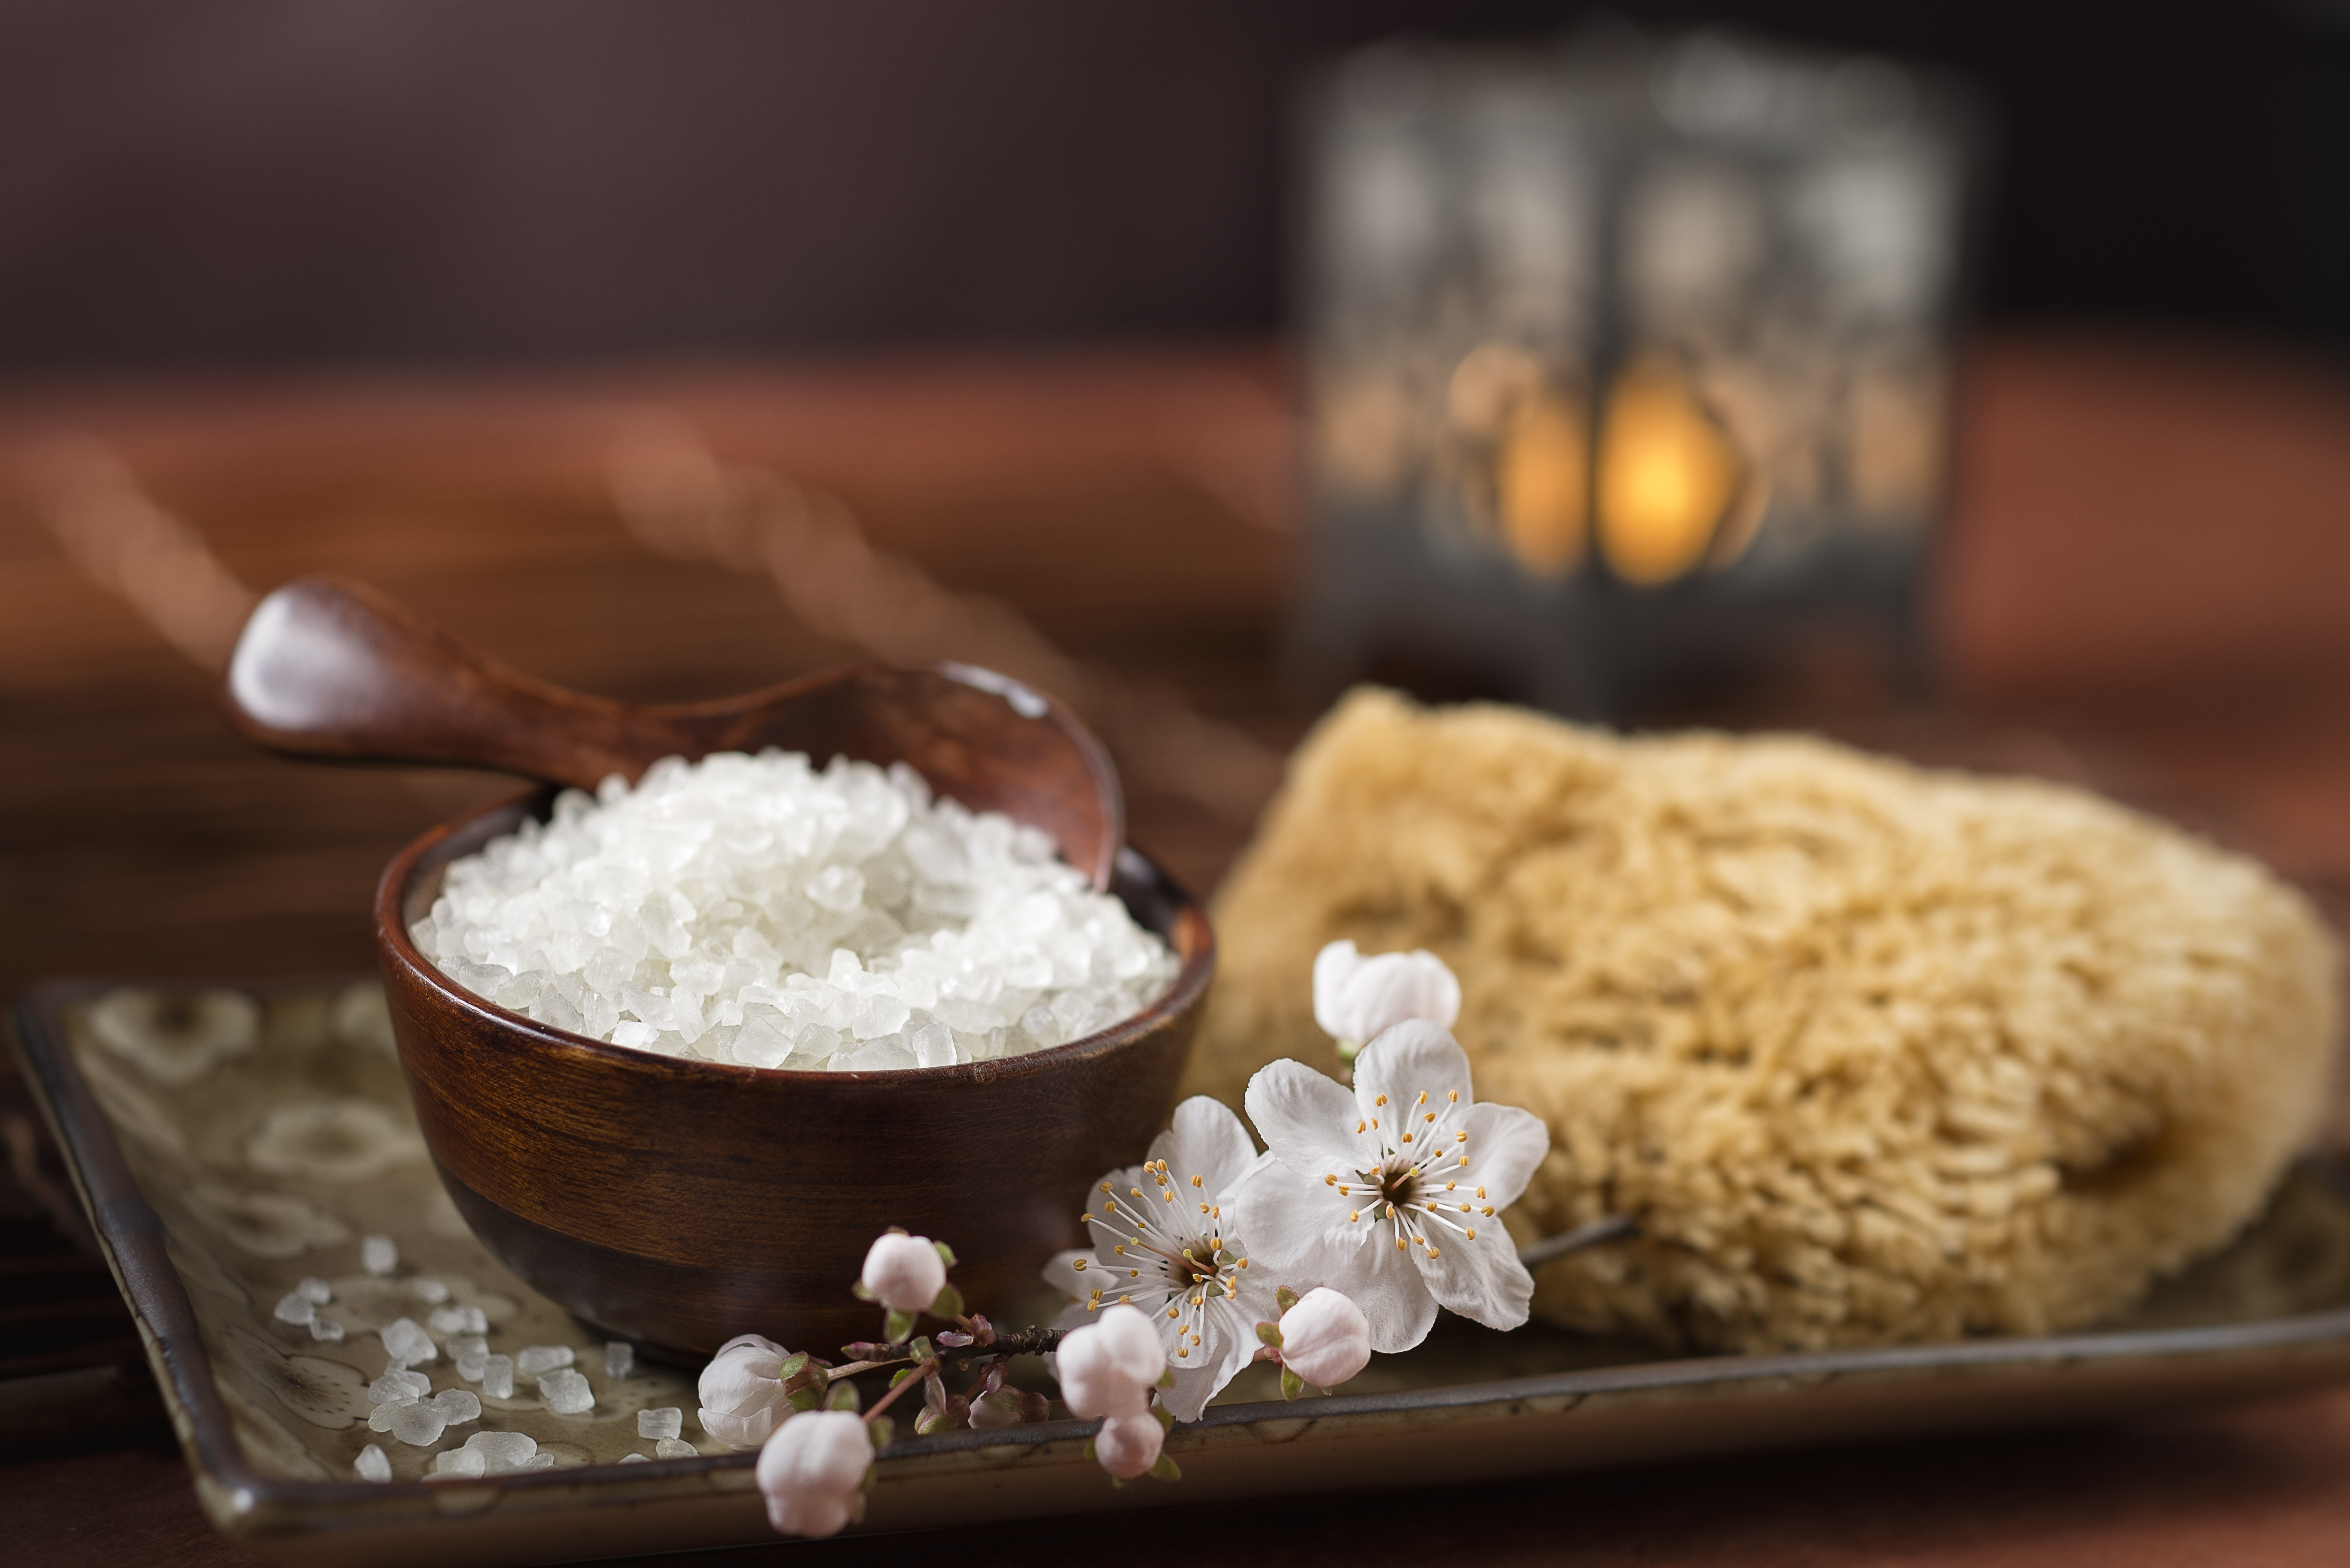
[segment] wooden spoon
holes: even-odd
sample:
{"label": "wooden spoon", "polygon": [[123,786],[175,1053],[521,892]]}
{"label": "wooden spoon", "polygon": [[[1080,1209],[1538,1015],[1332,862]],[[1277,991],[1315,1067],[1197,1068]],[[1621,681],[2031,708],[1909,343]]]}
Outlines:
{"label": "wooden spoon", "polygon": [[446,765],[491,769],[589,790],[615,773],[633,783],[658,758],[777,747],[808,753],[819,765],[837,753],[883,765],[904,761],[941,793],[975,810],[997,810],[1053,835],[1066,860],[1107,889],[1123,841],[1122,794],[1114,767],[1097,739],[1063,705],[993,672],[951,663],[928,671],[857,666],[729,700],[670,706],[634,706],[563,690],[487,658],[361,582],[315,576],[285,585],[260,602],[243,631],[225,678],[224,702],[237,730],[264,749],[308,760]]}

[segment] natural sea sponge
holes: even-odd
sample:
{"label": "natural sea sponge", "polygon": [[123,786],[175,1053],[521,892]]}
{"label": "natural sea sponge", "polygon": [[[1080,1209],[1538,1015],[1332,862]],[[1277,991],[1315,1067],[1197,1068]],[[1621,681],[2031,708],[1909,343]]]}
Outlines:
{"label": "natural sea sponge", "polygon": [[1645,1234],[1540,1270],[1534,1310],[1561,1324],[1683,1346],[1752,1350],[2060,1331],[2125,1310],[2154,1278],[2226,1241],[2250,1219],[2324,1116],[2337,1012],[2334,946],[2304,900],[2253,864],[2077,790],[1921,771],[1811,740],[1697,734],[1622,740],[1499,706],[1424,711],[1386,691],[1353,693],[1313,734],[1216,907],[1222,971],[1186,1089],[1239,1103],[1249,1073],[1282,1054],[1336,1068],[1311,1013],[1311,961],[1325,941],[1351,937],[1367,951],[1429,947],[1458,971],[1479,1098],[1524,1106],[1547,1120],[1555,1146],[1518,1211],[1530,1234],[1625,1211]]}

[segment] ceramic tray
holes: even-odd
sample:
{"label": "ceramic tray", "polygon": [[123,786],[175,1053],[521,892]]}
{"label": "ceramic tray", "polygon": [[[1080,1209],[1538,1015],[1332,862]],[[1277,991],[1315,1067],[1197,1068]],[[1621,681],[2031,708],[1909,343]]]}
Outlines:
{"label": "ceramic tray", "polygon": [[[377,987],[359,981],[203,993],[202,988],[49,987],[19,1005],[17,1043],[147,1345],[208,1514],[256,1552],[350,1563],[544,1562],[770,1540],[752,1479],[753,1455],[723,1452],[698,1430],[690,1375],[641,1362],[625,1376],[607,1375],[600,1342],[487,1256],[439,1189],[412,1121]],[[2322,1168],[2303,1167],[2236,1247],[2160,1288],[2133,1319],[2105,1333],[1875,1350],[1674,1360],[1537,1325],[1503,1336],[1448,1319],[1419,1351],[1378,1361],[1341,1396],[1283,1404],[1254,1367],[1168,1445],[1185,1479],[1114,1490],[1082,1453],[1090,1422],[902,1438],[879,1465],[868,1529],[899,1529],[1343,1489],[1407,1471],[1423,1484],[1884,1434],[2098,1417],[2305,1388],[2350,1376],[2350,1194]],[[491,1321],[493,1350],[571,1344],[597,1399],[583,1416],[556,1414],[519,1378],[516,1393],[426,1450],[369,1430],[367,1386],[385,1359],[376,1331],[403,1314],[423,1319],[415,1278],[434,1278]],[[483,1428],[529,1432],[556,1466],[485,1479],[423,1481],[432,1454]],[[328,1343],[273,1317],[273,1306],[305,1274],[327,1279],[344,1338]],[[637,1435],[638,1410],[679,1406],[700,1456],[620,1464],[653,1447]],[[380,1231],[397,1240],[400,1271],[380,1279],[361,1269],[360,1236]],[[359,1480],[352,1461],[371,1440],[391,1456],[391,1482]],[[436,1386],[462,1386],[446,1357],[428,1367]]]}

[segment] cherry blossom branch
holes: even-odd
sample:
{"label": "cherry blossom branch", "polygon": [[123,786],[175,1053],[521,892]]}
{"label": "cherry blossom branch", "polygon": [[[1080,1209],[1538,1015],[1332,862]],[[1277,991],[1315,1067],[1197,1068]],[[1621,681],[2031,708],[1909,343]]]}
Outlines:
{"label": "cherry blossom branch", "polygon": [[909,1388],[918,1386],[927,1378],[941,1369],[940,1359],[934,1355],[923,1360],[916,1369],[896,1380],[889,1390],[883,1394],[863,1416],[865,1421],[871,1423]]}
{"label": "cherry blossom branch", "polygon": [[1638,1222],[1626,1214],[1608,1215],[1565,1231],[1544,1237],[1518,1250],[1518,1262],[1530,1269],[1588,1248],[1611,1241],[1633,1238],[1642,1234]]}
{"label": "cherry blossom branch", "polygon": [[[1034,1326],[1011,1332],[992,1331],[989,1340],[968,1346],[946,1346],[938,1360],[952,1359],[958,1370],[968,1370],[973,1362],[1003,1359],[1024,1354],[1049,1354],[1057,1348],[1067,1329]],[[827,1370],[829,1376],[836,1378],[912,1363],[933,1352],[917,1351],[915,1340],[888,1344],[858,1342],[843,1349],[861,1358]]]}

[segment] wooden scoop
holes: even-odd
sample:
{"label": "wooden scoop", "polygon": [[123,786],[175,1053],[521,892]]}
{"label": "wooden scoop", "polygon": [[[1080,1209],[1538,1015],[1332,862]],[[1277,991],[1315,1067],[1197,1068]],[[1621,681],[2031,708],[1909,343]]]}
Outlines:
{"label": "wooden scoop", "polygon": [[369,587],[348,579],[313,576],[278,588],[257,606],[240,637],[225,680],[224,703],[238,730],[262,748],[307,760],[488,768],[589,791],[615,773],[633,782],[658,758],[776,747],[806,753],[820,765],[837,753],[882,765],[903,761],[920,772],[935,791],[975,810],[995,810],[1053,835],[1066,860],[1107,889],[1123,841],[1122,795],[1114,766],[1098,741],[1064,705],[991,671],[949,663],[931,671],[852,667],[729,700],[670,706],[633,706],[559,689],[485,657]]}

